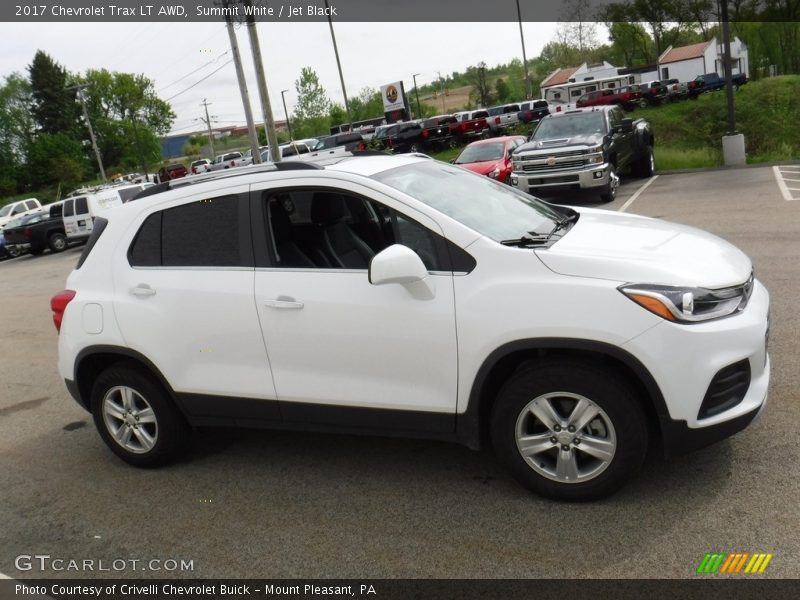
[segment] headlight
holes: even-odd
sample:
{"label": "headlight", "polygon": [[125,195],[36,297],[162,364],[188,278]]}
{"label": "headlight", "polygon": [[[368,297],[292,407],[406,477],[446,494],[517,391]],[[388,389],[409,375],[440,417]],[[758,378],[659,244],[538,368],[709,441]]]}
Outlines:
{"label": "headlight", "polygon": [[620,286],[618,289],[629,298],[644,308],[669,321],[687,323],[694,323],[724,317],[743,310],[746,306],[753,288],[753,275],[742,285],[713,290],[695,287],[679,287],[658,285],[638,284]]}
{"label": "headlight", "polygon": [[597,146],[589,149],[589,157],[586,162],[589,164],[600,164],[604,163],[603,148],[602,144]]}

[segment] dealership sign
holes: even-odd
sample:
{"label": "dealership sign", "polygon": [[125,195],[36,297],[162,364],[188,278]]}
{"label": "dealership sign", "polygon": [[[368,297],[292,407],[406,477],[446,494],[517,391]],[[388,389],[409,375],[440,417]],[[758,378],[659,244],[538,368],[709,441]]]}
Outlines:
{"label": "dealership sign", "polygon": [[394,83],[387,84],[381,87],[381,94],[384,108],[384,112],[390,112],[403,109],[405,108],[405,94],[402,80]]}

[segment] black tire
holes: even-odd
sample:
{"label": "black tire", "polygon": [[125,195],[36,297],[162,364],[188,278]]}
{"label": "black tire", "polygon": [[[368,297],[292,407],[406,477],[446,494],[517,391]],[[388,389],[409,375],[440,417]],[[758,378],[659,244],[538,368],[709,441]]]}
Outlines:
{"label": "black tire", "polygon": [[[538,494],[551,499],[571,501],[591,501],[610,495],[619,489],[642,466],[648,447],[648,429],[640,400],[626,380],[609,369],[589,362],[549,359],[527,362],[519,367],[500,390],[492,410],[490,429],[493,446],[498,457],[521,484]],[[529,427],[531,419],[535,420],[528,408],[533,401],[549,395],[568,410],[569,402],[578,402],[567,394],[589,399],[602,412],[576,433],[568,433],[563,429],[557,435],[575,436],[584,440],[584,449],[589,440],[613,440],[615,445],[612,457],[607,461],[602,461],[580,451],[580,444],[570,444],[568,453],[578,465],[578,457],[589,470],[585,480],[561,481],[547,476],[535,469],[544,470],[552,456],[549,452],[561,453],[562,441],[558,440],[549,450],[536,454],[536,458],[525,459],[517,445],[517,432],[520,426]],[[605,430],[607,435],[605,439],[589,433],[598,431],[597,426],[608,418],[612,427]],[[548,436],[552,433],[544,429],[542,434],[531,434]],[[535,467],[528,460],[541,464]]]}
{"label": "black tire", "polygon": [[643,97],[639,100],[639,107],[644,108],[646,108],[650,106],[650,102],[647,98]]}
{"label": "black tire", "polygon": [[652,146],[648,144],[645,150],[645,154],[635,163],[634,170],[636,175],[643,178],[648,178],[653,176],[654,172],[654,158]]}
{"label": "black tire", "polygon": [[615,200],[619,182],[616,173],[616,167],[614,163],[610,161],[609,165],[608,182],[600,195],[601,202],[609,203]]}
{"label": "black tire", "polygon": [[[129,464],[140,467],[155,467],[167,463],[185,447],[189,432],[189,428],[168,394],[157,380],[134,362],[123,362],[109,367],[98,376],[92,389],[91,398],[91,408],[95,425],[103,440],[116,455]],[[115,417],[106,418],[103,408],[106,402],[124,403],[117,390],[124,387],[139,395],[132,401],[133,413],[125,417],[130,420],[144,407],[152,409],[154,424],[141,422],[130,421],[132,427]],[[143,445],[137,436],[146,434],[155,441],[150,449],[141,448],[137,451],[125,447],[114,438],[114,431],[109,428],[119,421],[118,431],[128,428],[128,437],[133,443]],[[143,427],[137,434],[138,426]]]}
{"label": "black tire", "polygon": [[57,253],[66,250],[67,246],[67,239],[64,233],[56,232],[49,235],[47,243],[49,248],[52,253]]}

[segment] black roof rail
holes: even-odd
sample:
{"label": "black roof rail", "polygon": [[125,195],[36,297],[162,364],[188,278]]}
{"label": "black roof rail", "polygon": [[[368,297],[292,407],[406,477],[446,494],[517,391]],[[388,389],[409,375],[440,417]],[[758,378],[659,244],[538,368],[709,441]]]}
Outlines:
{"label": "black roof rail", "polygon": [[299,160],[295,160],[293,161],[282,161],[278,163],[270,163],[279,171],[306,170],[320,170],[324,168],[312,162],[307,162]]}
{"label": "black roof rail", "polygon": [[388,153],[383,151],[377,150],[352,150],[351,152],[353,156],[392,156]]}

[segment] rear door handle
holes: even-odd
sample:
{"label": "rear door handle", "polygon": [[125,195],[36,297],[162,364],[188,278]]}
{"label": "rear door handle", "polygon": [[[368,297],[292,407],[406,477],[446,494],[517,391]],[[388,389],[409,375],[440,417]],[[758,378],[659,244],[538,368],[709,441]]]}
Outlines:
{"label": "rear door handle", "polygon": [[156,290],[152,288],[146,284],[140,284],[135,287],[129,290],[132,295],[141,297],[152,296],[156,295]]}
{"label": "rear door handle", "polygon": [[303,302],[296,301],[296,299],[289,296],[280,295],[277,299],[264,300],[264,306],[271,308],[282,309],[294,309],[296,310],[301,309],[305,306]]}

